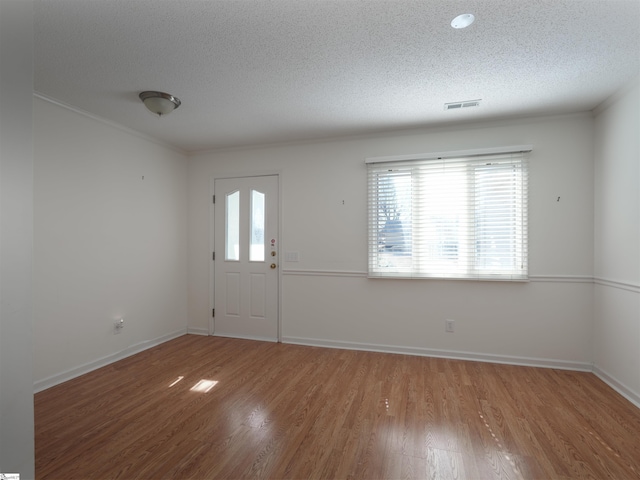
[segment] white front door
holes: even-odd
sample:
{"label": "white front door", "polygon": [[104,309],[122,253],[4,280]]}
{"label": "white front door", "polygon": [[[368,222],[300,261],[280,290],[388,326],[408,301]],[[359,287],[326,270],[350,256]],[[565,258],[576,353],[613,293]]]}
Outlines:
{"label": "white front door", "polygon": [[278,247],[278,175],[218,179],[214,181],[215,204],[214,237],[215,250],[214,259],[214,335],[278,341]]}

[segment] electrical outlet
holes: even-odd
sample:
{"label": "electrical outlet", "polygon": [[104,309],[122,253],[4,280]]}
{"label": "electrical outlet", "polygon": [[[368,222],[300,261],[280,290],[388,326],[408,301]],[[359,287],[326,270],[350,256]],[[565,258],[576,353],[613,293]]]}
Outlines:
{"label": "electrical outlet", "polygon": [[448,319],[446,320],[445,321],[445,331],[449,333],[454,333],[455,329],[455,321],[453,320]]}
{"label": "electrical outlet", "polygon": [[123,328],[124,328],[124,320],[122,317],[121,319],[115,322],[114,323],[114,335],[119,334],[121,333]]}

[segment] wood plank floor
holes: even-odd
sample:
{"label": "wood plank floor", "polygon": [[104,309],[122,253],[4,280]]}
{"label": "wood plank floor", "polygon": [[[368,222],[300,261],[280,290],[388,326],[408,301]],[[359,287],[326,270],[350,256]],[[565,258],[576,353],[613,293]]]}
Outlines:
{"label": "wood plank floor", "polygon": [[36,478],[41,479],[220,479],[224,478],[423,479],[556,479],[585,478],[640,479],[640,410],[607,386],[593,374],[422,357],[330,349],[190,335],[186,335],[35,395]]}

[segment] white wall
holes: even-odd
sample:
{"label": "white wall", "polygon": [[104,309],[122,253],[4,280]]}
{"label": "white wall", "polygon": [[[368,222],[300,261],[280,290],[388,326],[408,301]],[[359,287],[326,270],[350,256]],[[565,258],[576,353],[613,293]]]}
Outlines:
{"label": "white wall", "polygon": [[596,144],[595,155],[595,258],[594,361],[596,372],[637,402],[640,397],[640,142],[640,79],[636,79],[632,84],[605,104],[595,119]]}
{"label": "white wall", "polygon": [[[35,209],[34,280],[35,363],[34,370],[37,390],[186,331],[187,317],[187,162],[185,156],[165,147],[39,98],[34,98],[35,149],[34,194]],[[120,335],[113,335],[113,323],[122,316],[126,325]]]}
{"label": "white wall", "polygon": [[20,473],[22,480],[35,478],[34,452],[32,308],[33,187],[32,108],[33,69],[33,2],[20,0],[0,0],[0,276],[0,473]]}
{"label": "white wall", "polygon": [[[320,142],[197,154],[189,158],[189,328],[207,330],[210,314],[210,249],[209,240],[210,178],[220,175],[281,171],[282,199],[281,262],[285,251],[300,252],[300,262],[282,262],[281,316],[283,341],[460,356],[589,369],[591,358],[593,243],[593,121],[590,114],[423,130]],[[501,146],[530,143],[535,147],[530,159],[530,283],[501,283],[453,281],[368,280],[365,276],[367,262],[365,157]],[[444,333],[444,319],[456,319],[456,334]]]}

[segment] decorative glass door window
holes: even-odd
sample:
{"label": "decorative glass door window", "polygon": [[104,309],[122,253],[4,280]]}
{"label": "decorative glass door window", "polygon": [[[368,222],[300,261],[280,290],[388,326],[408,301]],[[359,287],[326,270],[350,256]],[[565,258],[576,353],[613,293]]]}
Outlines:
{"label": "decorative glass door window", "polygon": [[255,190],[251,190],[251,208],[250,213],[251,217],[250,222],[250,261],[263,262],[265,259],[265,240],[264,236],[265,222],[265,194]]}
{"label": "decorative glass door window", "polygon": [[[240,241],[240,237],[246,238],[247,233],[246,224],[246,213],[243,221],[241,218],[240,211],[240,191],[235,191],[226,195],[225,202],[226,215],[225,230],[226,241],[225,244],[225,259],[228,261],[241,261],[241,255],[246,255],[246,243],[243,242],[245,246],[241,248]],[[265,193],[251,189],[249,199],[250,206],[249,217],[249,261],[256,262],[265,262]],[[244,228],[241,228],[241,222],[245,224]]]}
{"label": "decorative glass door window", "polygon": [[227,195],[225,204],[226,212],[226,246],[225,259],[229,261],[240,261],[240,191],[236,191]]}

